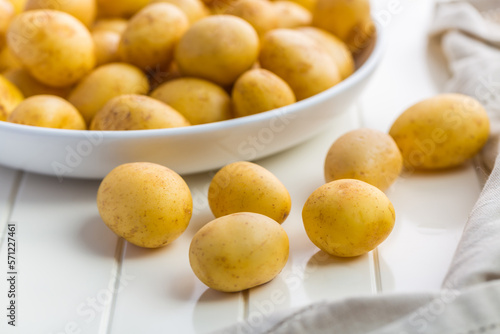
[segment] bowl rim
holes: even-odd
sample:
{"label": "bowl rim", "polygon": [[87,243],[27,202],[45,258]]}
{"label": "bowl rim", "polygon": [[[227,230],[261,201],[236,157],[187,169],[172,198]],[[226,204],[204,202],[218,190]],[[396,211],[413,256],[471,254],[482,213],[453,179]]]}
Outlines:
{"label": "bowl rim", "polygon": [[108,139],[117,139],[124,138],[129,139],[151,137],[162,137],[164,138],[199,134],[237,128],[244,125],[266,121],[287,114],[293,114],[309,108],[345,91],[360,81],[373,71],[381,59],[385,48],[385,35],[381,26],[376,24],[376,38],[373,49],[369,56],[361,66],[357,69],[351,75],[334,86],[313,96],[286,106],[260,113],[238,118],[234,118],[217,122],[174,128],[139,130],[132,131],[128,130],[105,131],[103,130],[82,130],[60,129],[49,128],[18,124],[5,121],[0,121],[0,131],[4,131],[17,132],[18,134],[51,136],[57,138],[61,137],[66,138],[86,138],[93,134],[98,133],[103,140]]}

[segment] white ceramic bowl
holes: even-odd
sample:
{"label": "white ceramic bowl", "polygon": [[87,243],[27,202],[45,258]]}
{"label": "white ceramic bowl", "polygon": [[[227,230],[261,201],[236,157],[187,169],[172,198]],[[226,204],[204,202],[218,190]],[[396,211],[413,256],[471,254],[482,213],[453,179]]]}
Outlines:
{"label": "white ceramic bowl", "polygon": [[319,94],[289,106],[250,116],[214,123],[181,128],[133,131],[87,131],[65,130],[36,127],[0,122],[0,164],[17,169],[60,177],[85,178],[102,178],[113,168],[124,163],[138,161],[149,161],[167,166],[180,174],[187,174],[216,169],[228,163],[240,160],[252,160],[268,156],[296,145],[304,141],[323,130],[340,114],[346,111],[353,101],[359,96],[381,59],[383,48],[383,33],[378,29],[377,38],[372,48],[367,50],[361,65],[351,76],[337,85]]}

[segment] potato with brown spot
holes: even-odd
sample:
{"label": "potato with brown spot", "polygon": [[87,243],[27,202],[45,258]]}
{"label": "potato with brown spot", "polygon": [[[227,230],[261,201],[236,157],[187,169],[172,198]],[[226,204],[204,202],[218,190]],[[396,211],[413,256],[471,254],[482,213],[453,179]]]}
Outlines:
{"label": "potato with brown spot", "polygon": [[105,224],[116,234],[131,243],[141,247],[155,248],[167,245],[176,239],[184,232],[188,225],[192,214],[192,199],[190,191],[186,183],[177,173],[166,167],[157,164],[145,162],[136,162],[121,165],[115,168],[102,180],[97,193],[97,206],[100,215]]}
{"label": "potato with brown spot", "polygon": [[23,99],[23,95],[19,89],[2,75],[0,75],[0,121],[5,121],[8,117],[12,111]]}

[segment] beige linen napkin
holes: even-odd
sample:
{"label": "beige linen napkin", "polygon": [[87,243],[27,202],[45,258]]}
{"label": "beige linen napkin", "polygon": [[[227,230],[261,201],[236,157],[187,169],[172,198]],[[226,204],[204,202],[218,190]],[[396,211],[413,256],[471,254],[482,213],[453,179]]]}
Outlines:
{"label": "beige linen napkin", "polygon": [[[310,333],[375,334],[443,333],[457,334],[461,333],[486,334],[500,333],[500,158],[495,161],[498,150],[495,145],[498,141],[495,135],[480,156],[481,166],[491,173],[477,202],[471,213],[454,258],[440,292],[417,294],[385,294],[360,298],[355,298],[334,302],[325,301],[302,308],[276,314],[263,320],[243,322],[215,333],[259,333],[288,334]],[[469,0],[437,3],[435,21],[431,30],[431,38],[439,38],[442,49],[448,62],[452,77],[446,86],[446,91],[463,93],[475,97],[485,105],[491,119],[493,133],[498,134],[500,130],[500,0]]]}

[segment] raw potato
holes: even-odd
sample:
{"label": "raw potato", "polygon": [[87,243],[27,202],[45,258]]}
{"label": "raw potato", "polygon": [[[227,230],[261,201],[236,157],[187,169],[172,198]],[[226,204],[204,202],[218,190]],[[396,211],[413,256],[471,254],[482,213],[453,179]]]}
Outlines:
{"label": "raw potato", "polygon": [[68,101],[72,103],[80,112],[88,124],[99,110],[112,98],[125,94],[146,94],[149,90],[149,85],[148,80],[145,74],[133,65],[122,63],[107,64],[97,68],[77,84],[68,97]]}
{"label": "raw potato", "polygon": [[282,0],[277,1],[273,2],[274,9],[278,18],[278,28],[293,28],[310,25],[312,21],[312,14],[305,8],[297,3],[290,1]]}
{"label": "raw potato", "polygon": [[92,121],[90,129],[93,130],[139,130],[169,128],[177,127],[190,126],[189,122],[179,113],[168,105],[147,96],[130,94],[116,97],[110,100],[95,116]]}
{"label": "raw potato", "polygon": [[259,35],[260,36],[264,35],[268,31],[278,28],[279,18],[273,4],[266,0],[240,0],[227,9],[226,14],[237,16],[243,19],[251,24]]}
{"label": "raw potato", "polygon": [[286,264],[289,253],[289,239],[284,229],[273,220],[260,214],[244,212],[233,214],[216,219],[203,226],[195,235],[192,240],[189,251],[189,258],[191,267],[196,276],[205,284],[213,289],[225,292],[233,292],[245,290],[265,283],[270,281],[278,275]]}
{"label": "raw potato", "polygon": [[315,190],[306,201],[302,213],[303,222],[308,237],[315,245],[328,254],[341,257],[350,257],[362,255],[374,249],[387,238],[394,226],[395,216],[393,205],[383,192],[377,188],[362,181],[349,179],[344,179],[328,183]]}
{"label": "raw potato", "polygon": [[150,0],[122,0],[118,1],[114,0],[97,0],[98,10],[99,17],[119,17],[128,18],[132,16],[144,7],[149,4]]}
{"label": "raw potato", "polygon": [[60,11],[65,12],[71,15],[81,21],[85,26],[90,27],[93,23],[95,19],[96,15],[96,4],[95,0],[28,0],[25,7],[25,10],[45,9],[51,9]]}
{"label": "raw potato", "polygon": [[78,81],[95,66],[95,54],[93,40],[89,32],[83,24],[75,18],[66,13],[53,10],[32,10],[18,15],[12,22],[7,33],[7,42],[14,55],[18,58],[25,67],[38,81],[54,87],[62,87],[70,85]]}
{"label": "raw potato", "polygon": [[258,56],[259,44],[259,39],[255,30],[249,23],[238,17],[227,15],[215,15],[204,18],[192,25],[181,39],[176,49],[175,58],[177,64],[184,75],[198,77],[212,81],[222,86],[230,85],[244,72],[253,66]]}
{"label": "raw potato", "polygon": [[346,44],[341,40],[335,36],[321,29],[313,27],[301,27],[296,29],[298,30],[311,38],[324,47],[333,59],[337,66],[342,79],[349,77],[355,70],[354,60]]}
{"label": "raw potato", "polygon": [[181,37],[185,33],[189,26],[189,22],[186,16],[177,6],[166,3],[155,3],[147,6],[131,18],[126,29],[122,35],[119,47],[119,54],[124,61],[137,66],[142,69],[167,68],[173,57],[174,48]]}
{"label": "raw potato", "polygon": [[471,97],[459,94],[442,94],[422,101],[409,108],[399,116],[392,126],[389,133],[394,139],[402,153],[405,166],[409,169],[439,169],[457,166],[476,155],[485,144],[489,136],[489,120],[486,111],[478,101]]}
{"label": "raw potato", "polygon": [[4,76],[0,75],[0,121],[5,121],[8,117],[14,108],[23,100],[23,96],[17,87],[5,78]]}
{"label": "raw potato", "polygon": [[182,10],[189,20],[191,24],[211,14],[208,9],[201,0],[153,0],[152,3],[156,3],[161,2],[170,3],[177,6]]}
{"label": "raw potato", "polygon": [[183,115],[192,125],[210,123],[225,120],[231,118],[231,103],[230,98],[226,91],[219,86],[206,80],[194,78],[179,78],[165,83],[160,86],[151,93],[151,97],[161,101],[172,107]]}
{"label": "raw potato", "polygon": [[289,85],[279,77],[268,70],[262,69],[254,69],[246,72],[237,80],[233,88],[232,95],[235,116],[238,117],[246,116],[275,109],[281,107],[295,103],[296,101],[295,95]]}
{"label": "raw potato", "polygon": [[14,7],[17,14],[22,12],[24,10],[26,2],[26,0],[7,0],[11,2]]}
{"label": "raw potato", "polygon": [[3,49],[6,44],[5,37],[6,39],[6,33],[8,28],[11,21],[14,17],[16,12],[14,6],[7,0],[0,0],[0,51]]}
{"label": "raw potato", "polygon": [[128,22],[126,19],[120,18],[109,18],[107,19],[100,19],[96,21],[93,25],[91,30],[92,32],[103,31],[111,31],[117,33],[121,35],[125,30],[127,26]]}
{"label": "raw potato", "polygon": [[68,102],[60,97],[48,95],[38,95],[27,98],[16,107],[9,116],[7,121],[14,123],[41,127],[61,129],[82,130],[86,130],[86,125],[83,119],[77,110]]}
{"label": "raw potato", "polygon": [[97,206],[101,217],[104,222],[115,234],[140,247],[155,248],[167,245],[176,239],[184,232],[188,225],[192,214],[192,199],[190,191],[186,183],[178,174],[166,167],[156,164],[145,162],[126,163],[115,168],[104,178],[99,187],[97,195]]}
{"label": "raw potato", "polygon": [[113,31],[100,30],[92,32],[92,36],[94,43],[95,47],[96,61],[96,66],[119,61],[118,48],[120,43],[121,35]]}
{"label": "raw potato", "polygon": [[240,212],[252,212],[265,215],[273,219],[280,224],[284,222],[291,210],[291,198],[285,186],[270,172],[264,168],[256,164],[249,162],[240,161],[227,165],[217,172],[210,184],[208,192],[208,199],[211,210],[215,217],[221,217],[230,214]]}
{"label": "raw potato", "polygon": [[331,146],[326,157],[324,167],[326,183],[339,179],[357,179],[368,183],[382,190],[386,189],[396,180],[400,173],[403,165],[402,155],[392,137],[385,133],[376,130],[363,128],[351,131],[338,138]]}
{"label": "raw potato", "polygon": [[[317,1],[315,0],[290,0],[290,1],[298,4],[305,8],[309,11],[311,12],[313,11]],[[279,1],[281,0],[276,0]]]}
{"label": "raw potato", "polygon": [[53,95],[58,96],[64,98],[70,93],[71,87],[52,87],[44,84],[33,78],[25,69],[19,68],[9,70],[4,73],[5,78],[14,84],[21,92],[25,98],[27,98],[36,95]]}
{"label": "raw potato", "polygon": [[302,100],[317,94],[337,84],[341,79],[337,66],[324,48],[309,37],[299,31],[288,29],[277,29],[267,33],[262,40],[262,45],[259,59],[261,67],[270,71],[278,75],[288,83],[294,92],[297,100]]}
{"label": "raw potato", "polygon": [[6,45],[3,50],[0,51],[0,72],[3,72],[12,69],[22,68],[22,65],[18,59],[13,55],[10,49]]}

